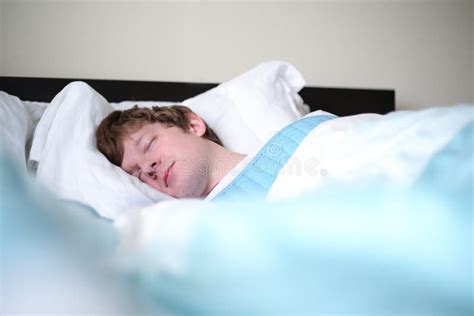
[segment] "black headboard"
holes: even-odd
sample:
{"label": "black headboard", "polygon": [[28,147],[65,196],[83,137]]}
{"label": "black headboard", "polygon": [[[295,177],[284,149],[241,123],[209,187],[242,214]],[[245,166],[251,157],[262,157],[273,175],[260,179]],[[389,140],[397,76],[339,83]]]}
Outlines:
{"label": "black headboard", "polygon": [[[179,102],[199,94],[218,85],[214,83],[159,82],[149,81],[137,81],[81,79],[38,78],[20,77],[0,77],[0,90],[16,96],[25,101],[35,101],[50,102],[59,91],[72,81],[84,81],[90,85],[110,102],[118,102],[127,100],[154,101],[166,101]],[[342,116],[364,113],[377,113],[384,114],[395,110],[395,90],[309,87],[304,87],[300,93],[306,104],[310,106],[312,111],[320,109]]]}

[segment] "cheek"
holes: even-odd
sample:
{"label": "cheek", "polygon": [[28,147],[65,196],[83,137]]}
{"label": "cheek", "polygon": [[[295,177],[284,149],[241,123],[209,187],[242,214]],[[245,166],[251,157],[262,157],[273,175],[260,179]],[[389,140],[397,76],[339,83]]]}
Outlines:
{"label": "cheek", "polygon": [[171,138],[173,137],[167,138],[163,137],[155,149],[155,153],[162,155],[167,157],[176,156],[180,157],[188,155],[190,151],[189,147],[191,145],[178,138]]}
{"label": "cheek", "polygon": [[189,153],[182,156],[178,161],[176,165],[176,171],[179,177],[183,181],[193,182],[199,178],[206,177],[209,173],[209,169],[210,169],[208,160],[202,157],[202,155],[197,155],[194,151],[193,153]]}
{"label": "cheek", "polygon": [[177,186],[177,187],[181,188],[187,186],[185,185],[191,181],[192,181],[193,169],[193,163],[191,159],[184,158],[186,159],[184,159],[179,160],[175,165],[174,177],[173,182],[174,180]]}

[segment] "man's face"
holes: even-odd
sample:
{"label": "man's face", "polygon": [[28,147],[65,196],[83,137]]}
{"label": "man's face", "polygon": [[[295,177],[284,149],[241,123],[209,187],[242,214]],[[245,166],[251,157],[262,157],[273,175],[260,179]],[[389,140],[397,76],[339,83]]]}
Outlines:
{"label": "man's face", "polygon": [[194,197],[205,197],[209,192],[209,180],[207,140],[201,138],[200,132],[193,129],[185,131],[177,127],[166,127],[158,123],[145,125],[135,132],[128,135],[123,142],[124,148],[124,154],[121,168],[157,190],[177,198]]}

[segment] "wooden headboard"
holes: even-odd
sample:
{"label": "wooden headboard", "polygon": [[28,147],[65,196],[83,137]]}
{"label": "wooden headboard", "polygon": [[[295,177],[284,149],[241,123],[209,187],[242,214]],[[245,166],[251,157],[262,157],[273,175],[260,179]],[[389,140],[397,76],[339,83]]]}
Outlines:
{"label": "wooden headboard", "polygon": [[[146,101],[164,101],[179,102],[204,92],[218,85],[214,83],[159,82],[151,81],[135,81],[113,80],[45,78],[15,77],[8,77],[2,76],[0,80],[0,90],[16,96],[25,101],[35,101],[50,102],[57,93],[69,83],[73,81],[84,81],[90,85],[110,102],[117,102],[129,100]],[[305,87],[300,92],[301,97],[310,107],[312,111],[320,109],[342,116],[364,113],[377,113],[384,114],[395,110],[395,90],[313,87]]]}

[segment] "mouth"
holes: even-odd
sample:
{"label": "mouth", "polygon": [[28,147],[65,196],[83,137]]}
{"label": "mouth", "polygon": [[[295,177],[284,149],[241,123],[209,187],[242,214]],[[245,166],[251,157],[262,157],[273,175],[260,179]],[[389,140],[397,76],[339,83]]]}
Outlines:
{"label": "mouth", "polygon": [[166,170],[164,173],[163,177],[163,181],[167,189],[169,187],[168,182],[170,174],[170,171],[172,167],[173,167],[175,162],[173,162]]}

